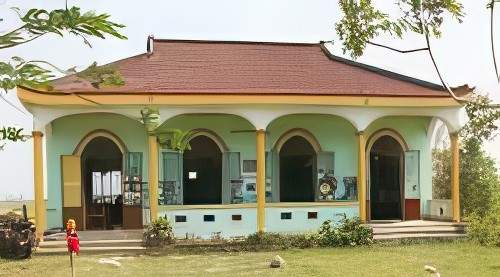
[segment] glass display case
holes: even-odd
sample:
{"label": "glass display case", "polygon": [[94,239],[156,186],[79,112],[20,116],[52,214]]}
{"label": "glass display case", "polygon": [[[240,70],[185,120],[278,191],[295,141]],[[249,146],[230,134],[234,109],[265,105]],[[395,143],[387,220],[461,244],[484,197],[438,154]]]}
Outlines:
{"label": "glass display case", "polygon": [[123,201],[124,205],[142,205],[143,191],[142,186],[143,184],[141,178],[138,176],[125,176],[125,179],[123,183],[124,187],[123,191],[124,193],[124,199]]}
{"label": "glass display case", "polygon": [[159,205],[173,205],[180,204],[180,188],[177,183],[176,181],[160,181],[158,191],[159,197],[158,199]]}
{"label": "glass display case", "polygon": [[[243,179],[233,180],[230,181],[231,189],[231,204],[246,203],[257,203],[256,182],[256,178],[253,176],[244,176]],[[270,179],[266,179],[266,193],[265,191],[266,198],[266,202],[271,202],[272,198],[272,188]]]}
{"label": "glass display case", "polygon": [[125,161],[125,165],[123,185],[123,205],[131,205],[140,206],[147,202],[145,200],[147,192],[147,183],[143,182],[142,175],[142,152],[128,152]]}

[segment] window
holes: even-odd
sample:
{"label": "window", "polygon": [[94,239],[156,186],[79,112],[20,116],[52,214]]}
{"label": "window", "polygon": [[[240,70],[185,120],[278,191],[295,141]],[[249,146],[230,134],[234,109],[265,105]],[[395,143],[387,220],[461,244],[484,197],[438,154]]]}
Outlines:
{"label": "window", "polygon": [[240,214],[233,214],[232,216],[232,220],[235,221],[241,221],[242,219],[242,215]]}
{"label": "window", "polygon": [[92,172],[92,199],[93,203],[104,204],[102,203],[110,204],[114,204],[117,197],[122,194],[121,183],[121,171],[109,171],[105,172]]}
{"label": "window", "polygon": [[187,217],[184,215],[176,215],[175,218],[175,222],[187,222]]}
{"label": "window", "polygon": [[214,222],[215,220],[215,216],[213,215],[204,215],[204,221],[207,222]]}
{"label": "window", "polygon": [[318,217],[317,212],[308,212],[308,219],[317,219]]}
{"label": "window", "polygon": [[243,160],[243,172],[246,173],[255,173],[257,168],[256,160]]}
{"label": "window", "polygon": [[281,215],[281,219],[284,220],[288,220],[292,219],[292,213],[290,212],[282,212]]}

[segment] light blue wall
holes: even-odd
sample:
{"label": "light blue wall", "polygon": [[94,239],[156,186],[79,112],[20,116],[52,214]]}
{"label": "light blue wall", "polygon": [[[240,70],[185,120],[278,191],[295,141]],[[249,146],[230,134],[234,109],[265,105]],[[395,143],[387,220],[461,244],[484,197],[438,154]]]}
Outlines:
{"label": "light blue wall", "polygon": [[[238,116],[225,114],[188,114],[177,116],[168,120],[157,129],[160,131],[170,129],[180,129],[184,131],[195,129],[208,129],[216,133],[224,142],[228,147],[230,152],[240,152],[241,159],[255,160],[256,155],[255,142],[256,138],[254,126],[246,120]],[[246,132],[237,132],[239,131],[248,131]]]}
{"label": "light blue wall", "polygon": [[321,146],[322,151],[330,151],[335,153],[335,175],[344,177],[349,176],[357,176],[357,165],[358,161],[357,154],[357,141],[356,130],[350,122],[338,116],[326,115],[300,114],[281,117],[272,122],[267,128],[268,134],[266,143],[269,150],[276,144],[276,142],[283,134],[292,129],[297,128],[305,129],[312,133]]}
{"label": "light blue wall", "polygon": [[147,134],[143,125],[139,122],[120,115],[105,113],[94,113],[92,114],[83,114],[67,116],[54,120],[51,125],[51,133],[46,134],[47,174],[47,193],[48,197],[47,212],[47,224],[48,228],[55,227],[62,227],[62,207],[61,184],[61,165],[60,163],[61,155],[71,155],[80,141],[89,133],[98,129],[105,129],[117,135],[123,142],[128,150],[132,152],[136,151],[144,153],[143,165],[144,171],[144,179],[147,180],[147,162],[148,158],[147,147]]}
{"label": "light blue wall", "polygon": [[[172,223],[175,236],[183,239],[187,233],[190,238],[194,233],[194,237],[209,238],[215,233],[220,233],[222,237],[227,238],[239,236],[249,235],[256,232],[256,208],[239,208],[209,209],[188,209],[170,210],[162,208],[159,215],[165,217]],[[270,207],[266,208],[266,231],[271,232],[293,233],[302,232],[310,232],[317,231],[323,222],[327,220],[331,220],[337,223],[345,215],[348,217],[358,216],[358,205],[345,205],[339,206],[301,207]],[[292,212],[292,220],[281,219],[281,212]],[[203,215],[215,215],[215,222],[204,222]],[[187,222],[175,222],[175,215],[186,216]],[[308,219],[308,212],[318,212],[318,219]],[[232,215],[242,215],[242,221],[232,221]]]}

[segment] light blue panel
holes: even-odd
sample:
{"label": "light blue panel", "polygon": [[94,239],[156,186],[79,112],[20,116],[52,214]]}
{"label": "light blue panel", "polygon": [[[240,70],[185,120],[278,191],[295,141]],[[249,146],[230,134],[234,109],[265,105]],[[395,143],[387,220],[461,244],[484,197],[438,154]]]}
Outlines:
{"label": "light blue panel", "polygon": [[[234,208],[212,209],[189,209],[169,210],[160,208],[159,215],[167,218],[172,224],[174,231],[175,237],[184,238],[187,233],[189,237],[193,236],[208,239],[215,233],[220,233],[222,237],[227,238],[245,236],[255,233],[257,228],[256,208]],[[358,206],[354,204],[340,206],[292,207],[288,208],[284,207],[270,207],[266,208],[266,231],[271,232],[292,233],[317,231],[323,222],[327,220],[332,220],[337,223],[345,215],[348,217],[354,217],[358,216]],[[292,212],[292,220],[281,220],[281,212]],[[186,216],[188,222],[175,222],[175,215]],[[204,222],[204,215],[215,215],[215,222]],[[307,219],[308,212],[318,212],[318,219]],[[237,214],[242,216],[242,221],[232,221],[232,215]]]}
{"label": "light blue panel", "polygon": [[[190,237],[194,234],[195,237],[199,237],[207,239],[211,237],[215,233],[220,232],[221,236],[226,238],[240,236],[245,236],[256,232],[256,208],[243,208],[241,209],[197,209],[175,210],[163,210],[159,212],[159,216],[166,216],[172,224],[175,236],[183,239],[187,233]],[[175,216],[177,215],[186,216],[188,222],[175,222]],[[215,215],[215,222],[204,222],[204,215]],[[232,221],[232,214],[237,214],[242,216],[242,221]]]}
{"label": "light blue panel", "polygon": [[[271,232],[293,233],[306,232],[312,232],[317,231],[324,221],[329,220],[336,222],[342,219],[344,215],[350,218],[353,217],[357,217],[359,210],[358,205],[348,205],[350,206],[332,207],[292,207],[288,208],[282,207],[270,208],[266,208],[266,231]],[[281,219],[281,212],[291,212],[293,218],[289,219]],[[308,212],[317,212],[317,219],[308,219]]]}
{"label": "light blue panel", "polygon": [[419,150],[412,150],[410,151],[406,151],[404,155],[404,159],[405,163],[404,167],[405,189],[405,199],[420,199],[420,176],[419,172],[420,168],[419,161]]}

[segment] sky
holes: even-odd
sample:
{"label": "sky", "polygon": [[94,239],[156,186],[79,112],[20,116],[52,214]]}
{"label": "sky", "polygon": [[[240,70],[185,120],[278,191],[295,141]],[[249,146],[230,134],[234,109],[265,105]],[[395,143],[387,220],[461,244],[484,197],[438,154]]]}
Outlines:
{"label": "sky", "polygon": [[[69,35],[62,38],[55,35],[47,35],[24,45],[0,51],[0,60],[5,61],[12,56],[20,56],[26,59],[47,60],[62,68],[77,66],[80,70],[95,61],[102,64],[146,52],[146,37],[151,34],[158,38],[175,39],[231,40],[285,42],[313,42],[333,40],[332,50],[335,55],[343,56],[341,43],[336,36],[334,26],[341,16],[337,0],[175,0],[153,1],[94,0],[76,1],[68,0],[68,6],[75,5],[81,7],[82,11],[94,10],[99,13],[110,13],[113,21],[126,25],[122,32],[129,40],[109,39],[92,39],[92,48],[85,46],[80,38]],[[438,64],[445,80],[452,86],[467,84],[476,87],[479,92],[488,93],[495,103],[500,103],[500,85],[496,82],[491,55],[489,32],[489,11],[485,8],[487,0],[463,0],[466,16],[462,24],[447,20],[443,27],[442,38],[431,40]],[[32,142],[28,141],[23,143],[8,143],[0,154],[0,200],[14,198],[33,199],[33,181]],[[427,54],[422,53],[400,54],[369,45],[364,54],[358,61],[428,81],[440,83]],[[65,1],[57,0],[0,0],[0,33],[19,27],[19,20],[10,7],[18,7],[25,11],[30,8],[58,9],[65,7]],[[20,112],[1,101],[0,106],[0,126],[22,126],[29,133],[32,128],[32,116],[19,104],[14,91],[10,91],[6,98],[24,111]],[[393,39],[387,36],[381,36],[373,41],[402,49],[423,48],[425,41],[417,35],[410,35],[401,40]],[[398,15],[393,1],[373,0],[377,7],[392,15]],[[486,150],[500,162],[500,138],[485,145]],[[500,60],[500,29],[496,28],[496,44]],[[500,8],[496,10],[497,26],[500,26]]]}

